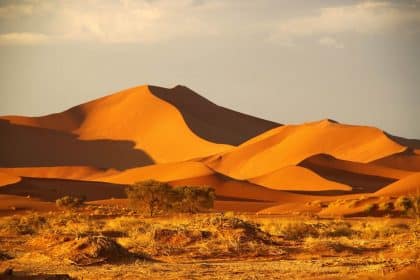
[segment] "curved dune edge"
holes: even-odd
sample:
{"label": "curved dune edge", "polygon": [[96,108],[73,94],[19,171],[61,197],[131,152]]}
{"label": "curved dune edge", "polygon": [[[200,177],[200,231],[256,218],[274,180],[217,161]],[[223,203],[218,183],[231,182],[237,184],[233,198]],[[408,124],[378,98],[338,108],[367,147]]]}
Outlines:
{"label": "curved dune edge", "polygon": [[35,118],[10,116],[1,118],[13,124],[51,129],[77,135],[79,140],[85,140],[132,141],[135,149],[143,151],[156,163],[177,162],[216,154],[231,149],[231,145],[213,143],[201,138],[192,132],[185,122],[184,118],[177,108],[153,95],[147,86],[140,86],[109,95],[78,106],[61,113]]}
{"label": "curved dune edge", "polygon": [[321,167],[341,170],[356,174],[360,174],[379,177],[395,179],[401,179],[408,176],[413,174],[414,172],[412,171],[394,168],[389,167],[380,165],[373,162],[367,163],[362,163],[343,160],[337,159],[329,155],[323,154],[318,154],[304,160],[300,165],[305,166],[305,162]]}
{"label": "curved dune edge", "polygon": [[304,124],[299,126],[282,126],[257,137],[257,140],[253,139],[226,153],[221,156],[214,157],[206,161],[207,165],[218,172],[236,179],[242,180],[261,176],[270,173],[283,167],[296,165],[310,157],[319,154],[328,154],[338,159],[357,162],[367,163],[387,156],[405,151],[407,148],[392,141],[380,130],[375,128],[337,124],[327,120],[318,122]]}
{"label": "curved dune edge", "polygon": [[168,182],[169,181],[185,179],[193,177],[197,177],[206,176],[214,173],[201,162],[191,162],[170,163],[166,164],[160,164],[137,168],[129,169],[120,173],[114,175],[97,178],[98,181],[113,183],[126,184],[131,184],[135,182],[145,180],[151,179]]}
{"label": "curved dune edge", "polygon": [[16,183],[20,181],[21,179],[20,177],[13,174],[11,174],[5,173],[0,171],[0,187]]}
{"label": "curved dune edge", "polygon": [[384,196],[382,195],[394,196],[410,194],[414,194],[418,192],[420,192],[420,172],[419,172],[402,179],[398,181],[383,188],[375,193],[375,195],[377,195]]}
{"label": "curved dune edge", "polygon": [[418,154],[409,150],[403,152],[388,156],[377,160],[373,162],[375,164],[395,169],[397,169],[415,172],[420,172],[420,154]]}
{"label": "curved dune edge", "polygon": [[280,190],[309,191],[321,191],[334,190],[351,191],[352,189],[349,185],[342,184],[331,181],[325,179],[308,169],[298,166],[291,166],[282,168],[272,173],[248,180],[251,182],[268,188]]}

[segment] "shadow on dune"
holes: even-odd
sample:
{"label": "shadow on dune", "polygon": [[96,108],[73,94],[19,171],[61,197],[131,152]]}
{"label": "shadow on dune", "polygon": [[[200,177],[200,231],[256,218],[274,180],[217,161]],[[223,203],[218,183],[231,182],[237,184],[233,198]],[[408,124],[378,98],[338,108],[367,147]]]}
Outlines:
{"label": "shadow on dune", "polygon": [[131,141],[115,140],[79,140],[76,135],[54,130],[13,124],[8,121],[0,120],[0,167],[28,167],[67,166],[76,165],[93,166],[99,168],[114,168],[120,170],[153,164],[153,160],[143,151],[135,149],[135,143]]}
{"label": "shadow on dune", "polygon": [[420,172],[420,155],[414,153],[412,149],[410,148],[409,148],[404,151],[400,153],[395,154],[373,161],[373,163],[385,166],[392,168],[404,170],[409,171]]}
{"label": "shadow on dune", "polygon": [[21,181],[17,183],[5,186],[0,188],[0,194],[16,195],[21,196],[28,196],[46,201],[54,201],[57,199],[67,195],[80,196],[84,196],[88,201],[93,200],[100,200],[114,198],[126,198],[125,189],[126,185],[114,184],[101,182],[55,179],[33,178],[23,177]]}
{"label": "shadow on dune", "polygon": [[180,86],[170,89],[154,86],[149,86],[150,92],[159,98],[175,106],[181,113],[186,123],[193,132],[200,137],[212,142],[235,145],[238,145],[270,129],[280,126],[280,124],[254,117],[231,110],[221,107],[213,103],[186,87]]}
{"label": "shadow on dune", "polygon": [[[318,154],[302,161],[299,165],[311,170],[320,176],[326,179],[351,186],[354,189],[350,192],[345,193],[363,193],[374,192],[398,180],[397,179],[365,174],[356,173],[340,168],[340,162],[346,162],[325,154]],[[350,162],[354,165],[364,165],[361,163]],[[324,165],[319,163],[329,163]],[[326,193],[322,193],[322,195],[326,195]],[[320,194],[322,192],[316,192]]]}
{"label": "shadow on dune", "polygon": [[416,139],[409,139],[392,135],[387,133],[385,133],[388,137],[399,144],[403,146],[405,146],[411,149],[420,149],[420,140]]}

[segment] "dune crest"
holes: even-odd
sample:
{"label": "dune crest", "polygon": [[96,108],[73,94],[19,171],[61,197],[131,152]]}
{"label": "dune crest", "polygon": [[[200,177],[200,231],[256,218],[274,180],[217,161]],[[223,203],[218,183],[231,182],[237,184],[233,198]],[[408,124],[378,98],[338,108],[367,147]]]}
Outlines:
{"label": "dune crest", "polygon": [[388,134],[377,128],[344,124],[328,119],[300,124],[284,125],[240,113],[217,105],[184,86],[177,86],[170,89],[145,85],[124,90],[71,108],[63,112],[39,117],[8,116],[0,117],[0,133],[7,136],[0,139],[0,195],[15,196],[31,195],[42,200],[52,201],[60,195],[86,192],[88,199],[106,201],[112,197],[123,199],[125,186],[141,180],[154,179],[168,182],[175,186],[184,184],[213,186],[216,190],[218,208],[228,210],[259,211],[265,209],[285,209],[315,200],[326,200],[365,193],[377,195],[407,193],[420,183],[420,165],[419,140],[402,138]]}

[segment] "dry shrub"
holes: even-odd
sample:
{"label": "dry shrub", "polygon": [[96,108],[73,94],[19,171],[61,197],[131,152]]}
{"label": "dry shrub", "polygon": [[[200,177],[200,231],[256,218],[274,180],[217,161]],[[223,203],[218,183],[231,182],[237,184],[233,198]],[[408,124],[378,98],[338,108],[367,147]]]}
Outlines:
{"label": "dry shrub", "polygon": [[379,205],[379,210],[386,212],[389,212],[393,210],[394,208],[394,204],[390,201],[386,201],[388,202],[383,202],[380,204]]}
{"label": "dry shrub", "polygon": [[50,233],[55,234],[70,235],[74,237],[80,237],[87,236],[93,234],[101,228],[103,223],[101,221],[88,219],[89,217],[80,213],[66,212],[66,213],[49,217],[48,222],[48,227],[46,230]]}
{"label": "dry shrub", "polygon": [[327,223],[326,225],[320,233],[320,235],[328,237],[350,237],[356,232],[351,228],[351,224],[346,222],[340,221],[334,221],[336,222]]}
{"label": "dry shrub", "polygon": [[358,236],[362,238],[371,239],[384,238],[388,238],[392,236],[406,232],[409,230],[409,226],[403,226],[402,223],[397,224],[393,224],[388,220],[377,220],[379,221],[362,222],[355,225],[355,228]]}
{"label": "dry shrub", "polygon": [[367,249],[363,247],[357,247],[346,244],[339,240],[330,240],[311,238],[307,238],[305,241],[304,248],[310,252],[322,255],[333,255],[339,253],[357,254],[361,253]]}
{"label": "dry shrub", "polygon": [[284,239],[291,240],[301,240],[305,238],[305,237],[314,236],[318,236],[318,232],[315,226],[312,224],[301,222],[286,222],[282,227],[281,231],[281,235]]}
{"label": "dry shrub", "polygon": [[23,216],[14,216],[5,218],[1,220],[0,225],[0,231],[5,232],[11,234],[35,234],[47,224],[47,219],[43,216],[36,214],[30,214]]}
{"label": "dry shrub", "polygon": [[213,208],[215,195],[215,189],[208,187],[183,186],[184,187],[178,187],[174,189],[176,195],[177,200],[174,206],[174,211],[179,212],[196,213],[206,211],[209,209]]}
{"label": "dry shrub", "polygon": [[209,216],[197,215],[183,219],[168,219],[156,221],[148,220],[143,223],[132,220],[126,221],[109,221],[106,228],[111,228],[118,229],[122,223],[122,228],[126,227],[125,222],[131,226],[128,237],[117,239],[122,245],[134,252],[146,252],[152,255],[158,256],[177,255],[188,252],[191,257],[198,258],[249,255],[259,255],[264,254],[277,255],[285,253],[277,245],[276,240],[269,234],[261,230],[257,224],[234,217],[227,217],[223,215],[213,215]]}
{"label": "dry shrub", "polygon": [[406,212],[410,210],[413,206],[413,204],[410,198],[406,196],[399,196],[395,202],[395,205],[397,209],[403,212]]}
{"label": "dry shrub", "polygon": [[119,262],[133,258],[133,255],[111,238],[100,236],[95,236],[93,237],[87,237],[78,239],[64,243],[61,249],[63,259],[64,258],[70,260],[71,263],[81,266],[100,264],[102,263]]}
{"label": "dry shrub", "polygon": [[369,204],[365,207],[364,212],[367,214],[371,214],[378,210],[379,206],[378,208],[378,204],[374,203],[371,203]]}
{"label": "dry shrub", "polygon": [[84,202],[85,202],[86,198],[82,197],[70,196],[65,196],[56,200],[56,203],[57,207],[62,208],[70,209],[77,208],[83,206]]}
{"label": "dry shrub", "polygon": [[420,220],[420,190],[418,189],[416,193],[416,194],[411,195],[410,198],[412,202],[412,213],[414,217],[418,220]]}

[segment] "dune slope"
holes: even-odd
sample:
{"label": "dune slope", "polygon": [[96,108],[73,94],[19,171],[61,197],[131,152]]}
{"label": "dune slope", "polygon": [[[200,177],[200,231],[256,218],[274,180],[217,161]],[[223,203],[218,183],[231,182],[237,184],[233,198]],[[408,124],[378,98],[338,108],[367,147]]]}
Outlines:
{"label": "dune slope", "polygon": [[360,193],[385,194],[399,194],[411,192],[417,183],[420,166],[419,140],[409,139],[394,136],[372,127],[341,124],[329,119],[297,125],[282,125],[220,107],[187,88],[180,85],[170,89],[153,86],[139,86],[109,95],[71,108],[63,112],[40,117],[5,116],[0,118],[0,136],[0,194],[11,196],[29,196],[50,201],[67,194],[87,195],[88,199],[106,201],[112,197],[125,198],[124,187],[140,180],[154,179],[168,182],[174,185],[207,185],[216,188],[217,208],[256,211],[272,207],[300,207],[307,202]]}
{"label": "dune slope", "polygon": [[312,156],[319,154],[327,154],[339,159],[366,163],[394,154],[401,152],[407,149],[388,138],[383,132],[375,128],[339,124],[328,120],[317,122],[309,123],[298,126],[282,126],[262,134],[225,154],[211,159],[207,161],[208,166],[221,173],[237,179],[245,179],[257,177],[267,174],[284,167],[293,166]]}

